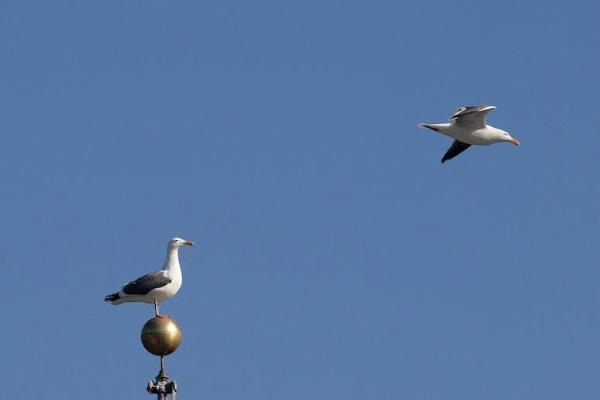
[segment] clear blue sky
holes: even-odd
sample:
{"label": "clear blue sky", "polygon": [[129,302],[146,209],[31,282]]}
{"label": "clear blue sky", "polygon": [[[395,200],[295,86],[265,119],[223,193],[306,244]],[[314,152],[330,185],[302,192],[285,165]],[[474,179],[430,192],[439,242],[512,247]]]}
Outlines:
{"label": "clear blue sky", "polygon": [[[0,333],[6,399],[67,398],[105,399],[111,387],[120,398],[145,398],[145,384],[158,371],[158,361],[143,350],[138,337],[142,324],[153,315],[151,305],[134,304],[112,307],[101,300],[124,282],[161,265],[166,241],[174,234],[197,241],[197,247],[182,249],[184,288],[161,308],[180,323],[185,337],[178,352],[167,359],[168,372],[179,381],[181,398],[221,400],[308,399],[346,400],[597,399],[600,394],[600,282],[598,233],[600,220],[598,102],[600,61],[597,6],[594,2],[322,1],[4,1],[0,6],[0,128],[1,246],[3,328]],[[522,141],[519,148],[506,144],[471,149],[443,166],[439,161],[451,140],[416,127],[419,122],[444,122],[458,105],[496,104],[488,121]]]}

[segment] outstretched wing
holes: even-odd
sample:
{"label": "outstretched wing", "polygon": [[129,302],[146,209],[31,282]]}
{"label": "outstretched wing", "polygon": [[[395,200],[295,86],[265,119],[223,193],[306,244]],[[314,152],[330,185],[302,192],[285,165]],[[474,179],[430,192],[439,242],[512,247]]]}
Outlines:
{"label": "outstretched wing", "polygon": [[165,276],[163,271],[157,271],[142,276],[135,280],[128,283],[124,286],[122,290],[125,294],[134,295],[144,295],[148,293],[152,290],[166,285],[172,281],[171,279]]}
{"label": "outstretched wing", "polygon": [[441,161],[441,163],[442,163],[455,157],[470,147],[472,145],[455,140],[451,146],[444,155]]}
{"label": "outstretched wing", "polygon": [[486,127],[485,115],[490,111],[497,107],[490,105],[483,105],[481,106],[468,106],[457,109],[451,118],[455,124],[467,127],[474,129],[480,129]]}

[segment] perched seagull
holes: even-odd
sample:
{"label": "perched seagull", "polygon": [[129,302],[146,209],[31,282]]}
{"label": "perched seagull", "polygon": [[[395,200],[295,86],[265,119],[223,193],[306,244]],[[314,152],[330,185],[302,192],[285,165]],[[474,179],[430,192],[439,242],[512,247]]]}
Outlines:
{"label": "perched seagull", "polygon": [[506,132],[486,124],[485,119],[485,115],[497,107],[490,105],[485,105],[481,106],[468,106],[458,108],[451,117],[451,123],[432,124],[424,123],[419,126],[428,128],[455,139],[453,143],[444,155],[441,161],[442,163],[455,157],[472,145],[488,145],[499,142],[509,142],[515,145],[519,145],[519,141],[513,138]]}
{"label": "perched seagull", "polygon": [[180,246],[193,246],[195,242],[175,237],[168,242],[166,258],[163,267],[158,271],[146,274],[133,281],[126,283],[120,291],[107,295],[104,300],[116,305],[126,302],[135,302],[154,303],[156,316],[160,318],[158,303],[175,295],[182,285],[182,275],[179,260],[178,251]]}

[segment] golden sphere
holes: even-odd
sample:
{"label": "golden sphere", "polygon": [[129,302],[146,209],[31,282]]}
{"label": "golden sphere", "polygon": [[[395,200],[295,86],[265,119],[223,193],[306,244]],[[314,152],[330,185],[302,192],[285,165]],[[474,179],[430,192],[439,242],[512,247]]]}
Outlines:
{"label": "golden sphere", "polygon": [[143,345],[147,351],[157,356],[164,356],[173,353],[178,347],[181,341],[181,331],[175,321],[170,318],[165,316],[155,317],[147,321],[141,332],[141,340]]}

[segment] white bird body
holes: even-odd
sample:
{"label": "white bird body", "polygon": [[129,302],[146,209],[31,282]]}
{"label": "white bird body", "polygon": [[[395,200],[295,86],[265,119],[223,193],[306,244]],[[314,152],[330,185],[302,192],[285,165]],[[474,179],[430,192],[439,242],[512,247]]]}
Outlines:
{"label": "white bird body", "polygon": [[505,132],[489,125],[487,125],[483,128],[477,129],[469,129],[454,123],[442,123],[438,124],[426,124],[431,129],[435,128],[438,132],[467,144],[474,145],[479,145],[483,146],[505,141],[504,136]]}
{"label": "white bird body", "polygon": [[164,264],[160,270],[146,274],[133,281],[126,283],[120,291],[106,296],[104,301],[109,301],[114,305],[118,305],[127,302],[131,302],[158,303],[174,296],[180,290],[182,283],[182,274],[179,259],[179,248],[183,245],[193,246],[193,242],[179,238],[174,238],[169,241],[167,248],[167,252]]}
{"label": "white bird body", "polygon": [[452,138],[455,140],[442,159],[442,163],[456,156],[467,149],[472,145],[486,146],[494,143],[503,142],[509,142],[518,146],[519,142],[504,131],[486,124],[485,119],[485,115],[490,111],[497,107],[486,104],[485,106],[475,106],[461,107],[452,115],[450,123],[439,123],[435,124],[425,123],[420,126],[428,128]]}
{"label": "white bird body", "polygon": [[[117,305],[126,302],[136,302],[153,303],[155,300],[160,302],[173,296],[180,290],[182,283],[182,274],[179,261],[178,248],[169,249],[165,262],[165,268],[159,271],[163,276],[171,280],[171,282],[161,287],[150,290],[146,295],[126,294],[122,289],[119,293],[120,298],[112,302],[112,304]],[[124,285],[125,287],[129,282]]]}

